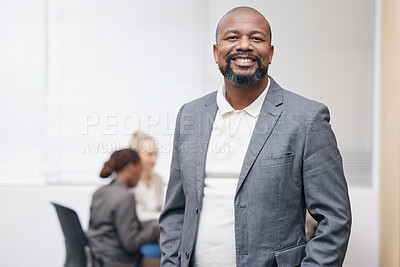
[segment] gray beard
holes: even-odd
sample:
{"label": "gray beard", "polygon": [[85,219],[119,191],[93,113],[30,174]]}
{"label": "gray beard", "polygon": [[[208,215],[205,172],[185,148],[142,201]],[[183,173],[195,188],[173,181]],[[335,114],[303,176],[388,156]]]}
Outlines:
{"label": "gray beard", "polygon": [[228,56],[226,60],[227,64],[225,70],[224,69],[220,67],[219,69],[220,71],[227,80],[234,85],[237,85],[242,86],[254,84],[258,82],[267,74],[268,70],[268,66],[266,67],[262,67],[261,64],[261,60],[258,56],[257,58],[257,64],[258,66],[254,74],[248,75],[238,75],[234,73],[231,67],[231,57]]}

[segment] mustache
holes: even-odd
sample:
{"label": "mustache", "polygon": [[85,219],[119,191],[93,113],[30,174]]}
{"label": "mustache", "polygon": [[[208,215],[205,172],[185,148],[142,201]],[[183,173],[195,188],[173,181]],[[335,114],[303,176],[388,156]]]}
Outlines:
{"label": "mustache", "polygon": [[235,54],[231,54],[226,57],[226,63],[228,63],[235,57],[241,56],[244,57],[252,57],[256,59],[257,63],[261,64],[261,59],[260,57],[250,53],[233,53]]}

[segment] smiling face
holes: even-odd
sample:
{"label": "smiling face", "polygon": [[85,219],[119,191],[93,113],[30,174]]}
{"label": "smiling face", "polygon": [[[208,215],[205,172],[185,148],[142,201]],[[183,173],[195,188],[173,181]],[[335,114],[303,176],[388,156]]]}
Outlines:
{"label": "smiling face", "polygon": [[266,75],[268,70],[268,67],[272,60],[274,48],[271,44],[271,33],[269,25],[263,16],[254,11],[243,9],[237,9],[227,14],[220,22],[217,29],[217,43],[213,47],[214,58],[226,80],[235,85],[247,85],[256,83],[262,79],[267,79]]}

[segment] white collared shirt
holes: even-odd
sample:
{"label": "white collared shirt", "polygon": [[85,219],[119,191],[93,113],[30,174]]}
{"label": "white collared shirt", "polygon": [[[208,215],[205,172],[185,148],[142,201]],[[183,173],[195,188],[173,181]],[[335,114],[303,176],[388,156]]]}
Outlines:
{"label": "white collared shirt", "polygon": [[226,93],[224,85],[220,87],[217,94],[217,103],[218,109],[213,126],[207,153],[205,172],[203,204],[199,224],[197,239],[194,251],[194,266],[199,267],[236,266],[235,232],[234,207],[234,199],[238,180],[247,149],[265,98],[270,85],[270,81],[268,78],[268,84],[266,88],[255,101],[242,110],[234,110],[226,99]]}

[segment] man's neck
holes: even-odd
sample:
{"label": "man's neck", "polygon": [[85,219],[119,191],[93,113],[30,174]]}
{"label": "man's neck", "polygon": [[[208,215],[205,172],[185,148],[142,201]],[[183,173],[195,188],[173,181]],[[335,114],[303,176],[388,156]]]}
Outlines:
{"label": "man's neck", "polygon": [[258,83],[245,86],[233,85],[228,80],[224,79],[226,91],[226,99],[231,106],[236,110],[241,110],[245,108],[255,101],[261,94],[268,85],[268,76],[266,75],[264,79],[260,80]]}

